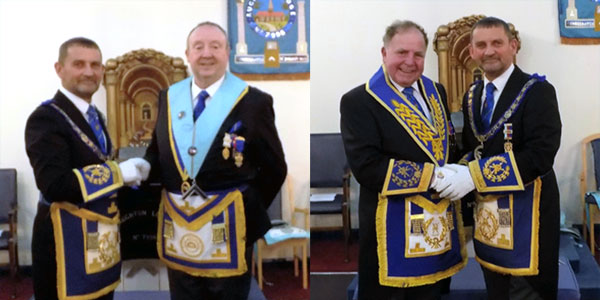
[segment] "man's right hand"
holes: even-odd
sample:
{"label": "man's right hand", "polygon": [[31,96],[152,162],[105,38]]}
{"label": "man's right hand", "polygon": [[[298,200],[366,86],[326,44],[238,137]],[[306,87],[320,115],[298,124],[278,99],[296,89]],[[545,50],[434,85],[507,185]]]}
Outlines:
{"label": "man's right hand", "polygon": [[456,173],[456,171],[449,168],[445,166],[440,167],[436,165],[434,172],[432,180],[430,186],[431,189],[435,189],[437,192],[441,192],[445,189],[451,184],[450,177]]}
{"label": "man's right hand", "polygon": [[151,170],[151,166],[149,162],[142,158],[135,157],[128,160],[129,161],[133,162],[136,167],[140,173],[142,178],[142,181],[144,181],[148,178],[150,170]]}

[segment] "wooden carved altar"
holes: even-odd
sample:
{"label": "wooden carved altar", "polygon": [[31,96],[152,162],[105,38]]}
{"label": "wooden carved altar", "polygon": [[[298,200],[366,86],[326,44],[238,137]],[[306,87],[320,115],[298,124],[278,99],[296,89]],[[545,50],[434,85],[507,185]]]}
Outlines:
{"label": "wooden carved altar", "polygon": [[[486,16],[482,15],[470,15],[454,21],[445,25],[440,25],[434,37],[433,44],[434,50],[438,56],[438,62],[439,82],[444,85],[447,93],[449,107],[451,112],[461,111],[462,97],[472,82],[482,79],[483,72],[471,58],[469,53],[470,35],[472,26],[478,21]],[[509,23],[511,31],[518,41],[517,53],[520,48],[520,38],[513,24]],[[516,63],[516,55],[514,60]]]}
{"label": "wooden carved altar", "polygon": [[119,57],[107,60],[104,80],[107,96],[107,116],[108,130],[116,149],[127,147],[145,147],[149,144],[156,121],[157,116],[159,91],[166,88],[172,84],[187,77],[187,68],[181,58],[174,58],[152,49],[141,49],[129,52]]}

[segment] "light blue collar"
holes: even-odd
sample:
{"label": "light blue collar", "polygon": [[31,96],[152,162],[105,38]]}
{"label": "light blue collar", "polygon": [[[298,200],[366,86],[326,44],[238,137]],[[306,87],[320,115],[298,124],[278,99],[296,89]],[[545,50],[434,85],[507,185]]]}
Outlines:
{"label": "light blue collar", "polygon": [[[170,125],[170,138],[171,148],[181,176],[185,180],[190,175],[195,178],[202,165],[219,129],[227,116],[240,99],[248,92],[248,84],[231,73],[226,72],[224,81],[212,98],[210,103],[194,123],[191,91],[192,77],[187,78],[171,86],[168,91],[168,102]],[[196,154],[192,156],[188,153],[191,147],[196,147]]]}

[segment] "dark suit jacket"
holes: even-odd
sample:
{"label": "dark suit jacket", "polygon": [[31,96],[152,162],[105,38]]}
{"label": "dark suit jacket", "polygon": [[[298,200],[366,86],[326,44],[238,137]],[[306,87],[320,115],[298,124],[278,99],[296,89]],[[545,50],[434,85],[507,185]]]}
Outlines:
{"label": "dark suit jacket", "polygon": [[[197,184],[204,191],[220,190],[246,184],[250,187],[243,193],[246,219],[247,247],[266,233],[270,227],[270,223],[266,210],[283,184],[287,171],[284,155],[274,122],[273,100],[271,96],[251,86],[248,92],[231,111],[221,126],[208,152],[205,160],[196,177]],[[170,191],[179,191],[182,181],[173,160],[169,144],[166,99],[166,89],[159,94],[159,111],[156,125],[152,141],[144,157],[152,164],[152,177],[158,176],[164,188]],[[243,164],[239,169],[234,163],[233,159],[224,160],[222,156],[222,141],[224,134],[238,121],[242,121],[242,128],[236,133],[245,138],[244,157]]]}
{"label": "dark suit jacket", "polygon": [[[419,147],[396,119],[366,91],[364,83],[342,96],[340,107],[341,117],[341,132],[349,164],[355,177],[360,184],[359,211],[359,235],[360,239],[359,264],[359,299],[370,299],[376,295],[380,297],[387,297],[393,288],[386,287],[379,285],[377,247],[375,223],[375,218],[378,201],[378,194],[382,189],[390,159],[399,159],[417,162],[432,162],[425,152]],[[447,112],[447,103],[445,90],[442,85],[436,84]],[[455,155],[449,155],[449,161],[455,161]]]}
{"label": "dark suit jacket", "polygon": [[[33,169],[37,186],[46,201],[50,202],[65,201],[77,204],[83,203],[80,186],[73,171],[74,168],[81,168],[88,165],[104,163],[75,133],[70,125],[60,113],[51,107],[41,105],[32,113],[27,121],[25,132],[26,151]],[[32,241],[32,252],[34,289],[36,296],[43,295],[52,299],[52,294],[56,295],[56,265],[54,237],[52,223],[48,206],[44,204],[39,204],[34,223]],[[55,104],[64,111],[77,126],[98,146],[98,142],[88,122],[69,99],[59,91],[55,95],[53,99]],[[109,149],[111,145],[109,136],[105,124],[101,121]]]}
{"label": "dark suit jacket", "polygon": [[[542,187],[540,205],[539,257],[540,275],[529,279],[536,289],[549,297],[555,298],[557,290],[559,234],[559,192],[553,168],[554,159],[560,145],[561,129],[561,124],[556,95],[554,88],[548,81],[535,83],[527,93],[518,109],[508,122],[513,124],[513,151],[522,180],[524,184],[531,183],[537,176],[542,176]],[[498,120],[517,96],[524,84],[528,81],[529,75],[523,72],[515,66],[493,112],[492,123]],[[463,100],[464,129],[462,138],[465,152],[473,151],[479,143],[476,139],[471,128],[467,105],[467,95]],[[497,134],[484,143],[483,157],[504,153],[504,136],[501,129]],[[473,107],[481,108],[481,95],[483,88],[483,84],[479,84],[474,91]],[[476,126],[481,126],[480,109],[475,109],[474,120]]]}
{"label": "dark suit jacket", "polygon": [[[25,133],[26,150],[33,168],[37,186],[47,202],[66,201],[76,204],[83,202],[80,187],[72,168],[81,168],[87,165],[104,163],[104,161],[91,151],[74,132],[71,126],[58,111],[48,106],[39,106],[30,116],[27,122]],[[54,103],[65,112],[76,125],[98,146],[98,142],[89,124],[82,114],[69,99],[59,91],[54,97]],[[103,121],[101,123],[107,142],[108,148],[112,147],[109,136]]]}

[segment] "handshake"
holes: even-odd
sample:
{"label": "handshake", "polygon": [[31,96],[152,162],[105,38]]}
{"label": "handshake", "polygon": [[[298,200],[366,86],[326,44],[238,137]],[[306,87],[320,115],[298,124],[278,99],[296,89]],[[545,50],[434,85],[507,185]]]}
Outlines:
{"label": "handshake", "polygon": [[119,165],[124,184],[128,186],[140,186],[141,182],[147,179],[151,168],[150,164],[145,160],[141,158],[132,158],[122,162]]}
{"label": "handshake", "polygon": [[471,177],[468,166],[453,164],[447,164],[441,167],[435,167],[434,175],[431,182],[430,187],[440,193],[440,198],[450,198],[452,201],[459,200],[471,191],[475,189],[474,183]]}

